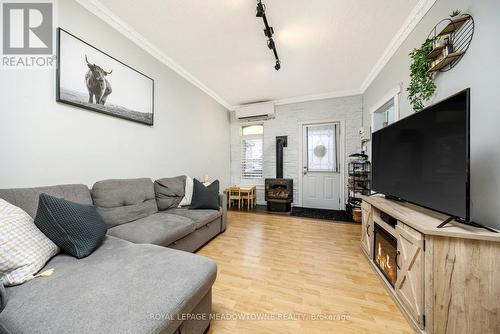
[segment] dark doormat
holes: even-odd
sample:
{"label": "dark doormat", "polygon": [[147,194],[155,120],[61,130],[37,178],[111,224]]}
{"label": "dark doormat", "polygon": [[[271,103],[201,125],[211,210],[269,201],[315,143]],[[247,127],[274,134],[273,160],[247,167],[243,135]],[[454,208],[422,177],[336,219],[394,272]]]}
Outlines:
{"label": "dark doormat", "polygon": [[354,223],[353,219],[351,214],[346,211],[340,210],[335,210],[317,209],[297,207],[292,208],[291,216],[295,216],[299,217],[308,218],[337,221],[350,222]]}

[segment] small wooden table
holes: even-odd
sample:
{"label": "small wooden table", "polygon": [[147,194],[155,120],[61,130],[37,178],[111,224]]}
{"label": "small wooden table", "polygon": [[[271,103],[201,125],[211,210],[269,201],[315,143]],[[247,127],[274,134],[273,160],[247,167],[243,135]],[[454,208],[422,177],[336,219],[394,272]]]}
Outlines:
{"label": "small wooden table", "polygon": [[239,204],[238,206],[240,209],[241,205],[241,201],[246,199],[247,201],[247,207],[249,210],[251,206],[252,208],[256,206],[256,188],[255,186],[251,187],[244,187],[235,186],[224,189],[224,193],[228,198],[228,207],[231,207],[231,202],[229,194],[230,191],[235,191],[233,190],[238,189],[239,195],[239,199],[238,197]]}

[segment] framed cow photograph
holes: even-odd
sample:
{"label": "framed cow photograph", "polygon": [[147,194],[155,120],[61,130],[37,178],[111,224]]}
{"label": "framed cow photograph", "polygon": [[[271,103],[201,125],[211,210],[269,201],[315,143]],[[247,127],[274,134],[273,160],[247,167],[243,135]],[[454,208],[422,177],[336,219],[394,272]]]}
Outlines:
{"label": "framed cow photograph", "polygon": [[153,126],[154,120],[154,80],[113,57],[89,44],[61,28],[58,28],[57,35],[58,44],[57,55],[57,86],[56,97],[57,101],[79,107],[117,117]]}

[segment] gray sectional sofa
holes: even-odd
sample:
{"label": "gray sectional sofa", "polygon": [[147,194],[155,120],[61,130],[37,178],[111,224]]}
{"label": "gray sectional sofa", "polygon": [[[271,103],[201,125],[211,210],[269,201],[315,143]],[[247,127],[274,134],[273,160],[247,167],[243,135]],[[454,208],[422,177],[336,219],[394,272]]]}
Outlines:
{"label": "gray sectional sofa", "polygon": [[168,247],[191,252],[195,251],[217,235],[226,229],[226,213],[225,196],[220,195],[221,210],[190,210],[186,208],[175,208],[159,212],[156,202],[156,196],[153,183],[149,178],[129,180],[106,180],[95,183],[91,191],[93,202],[96,206],[109,227],[108,234],[138,244],[151,244]]}
{"label": "gray sectional sofa", "polygon": [[86,185],[65,185],[37,188],[0,190],[0,197],[24,210],[35,218],[39,194],[44,193],[82,204],[95,204],[108,226],[108,234],[100,247],[89,256],[80,260],[65,254],[60,254],[51,259],[42,270],[55,269],[53,276],[34,279],[18,286],[5,288],[7,296],[7,305],[0,315],[0,333],[18,334],[31,333],[151,333],[202,334],[210,325],[211,301],[211,289],[216,277],[216,264],[207,258],[189,253],[196,250],[226,229],[226,208],[224,197],[220,196],[220,210],[190,210],[186,208],[177,208],[158,212],[153,184],[150,179],[129,180],[110,180],[97,182],[90,191]]}

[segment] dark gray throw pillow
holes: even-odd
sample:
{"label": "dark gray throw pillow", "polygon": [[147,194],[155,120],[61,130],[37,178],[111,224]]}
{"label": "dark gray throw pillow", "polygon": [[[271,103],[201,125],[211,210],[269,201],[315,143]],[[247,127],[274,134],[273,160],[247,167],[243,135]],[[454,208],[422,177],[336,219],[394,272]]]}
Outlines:
{"label": "dark gray throw pillow", "polygon": [[210,209],[219,210],[219,181],[217,180],[212,183],[207,187],[202,183],[198,180],[194,179],[192,200],[189,209]]}
{"label": "dark gray throw pillow", "polygon": [[38,209],[34,223],[45,235],[64,251],[77,258],[83,258],[91,254],[102,242],[107,232],[107,226],[97,211],[96,207],[92,205],[83,205],[58,198],[42,193],[39,198],[39,202]]}

